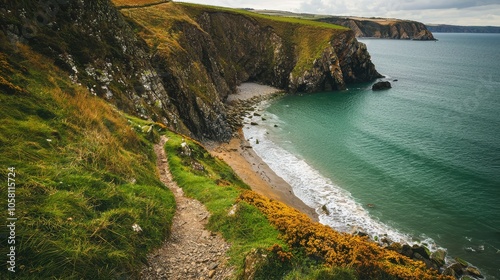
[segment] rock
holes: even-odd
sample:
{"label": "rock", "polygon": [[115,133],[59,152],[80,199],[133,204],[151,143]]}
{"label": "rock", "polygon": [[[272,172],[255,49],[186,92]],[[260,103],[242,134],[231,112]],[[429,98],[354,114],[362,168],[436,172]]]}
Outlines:
{"label": "rock", "polygon": [[391,83],[388,81],[381,81],[376,83],[372,86],[372,90],[376,91],[389,89],[392,88]]}
{"label": "rock", "polygon": [[430,259],[433,261],[440,267],[444,266],[445,263],[446,251],[442,250],[443,249],[439,249],[437,250],[431,254]]}
{"label": "rock", "polygon": [[327,215],[330,215],[330,213],[326,206],[327,205],[323,205],[321,208],[323,212]]}
{"label": "rock", "polygon": [[455,261],[457,261],[457,263],[461,264],[464,268],[468,266],[468,262],[458,257],[457,258],[456,256]]}
{"label": "rock", "polygon": [[368,234],[364,232],[360,231],[358,231],[354,234],[361,237],[369,236],[368,235]]}
{"label": "rock", "polygon": [[481,273],[476,267],[468,266],[465,271],[470,275],[481,278],[483,278],[482,274]]}
{"label": "rock", "polygon": [[455,278],[457,278],[457,274],[453,268],[449,267],[447,267],[443,272],[442,274],[445,276],[451,276]]}
{"label": "rock", "polygon": [[210,264],[209,269],[210,270],[215,270],[219,265],[219,263],[215,262],[214,262]]}
{"label": "rock", "polygon": [[252,249],[250,253],[249,252],[245,258],[244,265],[244,269],[242,279],[247,280],[252,280],[255,278],[255,274],[259,268],[260,267],[267,261],[267,257],[268,256],[263,253],[263,249]]}
{"label": "rock", "polygon": [[429,259],[430,257],[430,252],[425,246],[413,245],[412,249],[414,253],[418,253],[423,257],[426,259]]}
{"label": "rock", "polygon": [[254,126],[257,126],[259,124],[255,122],[251,122],[250,124]]}
{"label": "rock", "polygon": [[463,272],[464,266],[463,266],[459,263],[455,263],[451,265],[445,270],[453,270],[454,274],[457,276],[459,276],[463,274]]}
{"label": "rock", "polygon": [[278,127],[279,126],[275,124],[274,127]]}
{"label": "rock", "polygon": [[393,243],[392,240],[388,239],[387,237],[383,237],[381,240],[382,244],[384,244],[389,245]]}
{"label": "rock", "polygon": [[213,278],[214,274],[215,276],[216,271],[214,270],[210,270],[208,274],[209,279],[210,278]]}
{"label": "rock", "polygon": [[371,18],[356,18],[332,16],[330,17],[321,18],[319,21],[327,22],[347,27],[351,29],[355,32],[356,37],[372,37],[376,38],[399,39],[428,40],[435,40],[432,34],[423,23],[406,20],[397,20],[391,19],[389,22],[385,21],[381,23]]}
{"label": "rock", "polygon": [[413,256],[413,251],[411,247],[407,244],[404,244],[402,247],[400,254],[401,252],[401,254],[410,258],[414,257]]}
{"label": "rock", "polygon": [[420,253],[416,252],[415,252],[413,257],[414,259],[419,260],[425,263],[426,267],[429,269],[438,269],[438,266],[433,262],[429,259],[421,255]]}
{"label": "rock", "polygon": [[389,244],[388,249],[393,251],[400,252],[402,251],[402,247],[401,243],[397,242],[392,242],[394,243]]}

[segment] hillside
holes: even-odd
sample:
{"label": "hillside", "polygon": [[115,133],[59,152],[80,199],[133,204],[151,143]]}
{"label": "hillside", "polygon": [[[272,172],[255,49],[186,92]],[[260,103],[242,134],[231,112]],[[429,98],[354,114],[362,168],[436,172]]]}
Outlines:
{"label": "hillside", "polygon": [[[159,1],[108,0],[60,1],[6,1],[0,10],[0,173],[8,189],[3,187],[2,218],[16,226],[0,231],[1,256],[9,256],[8,269],[0,270],[0,279],[140,279],[142,270],[148,267],[154,251],[167,239],[176,237],[172,226],[178,197],[170,189],[172,183],[162,181],[166,170],[158,170],[158,163],[169,166],[173,178],[185,195],[202,203],[210,215],[202,217],[210,236],[217,235],[228,242],[228,265],[234,267],[234,278],[241,279],[402,279],[407,278],[448,279],[435,269],[444,259],[426,255],[423,247],[409,249],[397,243],[387,250],[362,236],[342,234],[310,220],[307,216],[279,202],[254,193],[223,161],[211,155],[198,140],[228,140],[233,132],[228,122],[225,101],[241,82],[254,81],[278,87],[290,92],[302,91],[341,90],[349,83],[370,81],[379,76],[364,45],[356,41],[352,31],[339,26],[300,19],[286,19],[243,11]],[[413,250],[428,257],[423,262]],[[203,250],[202,246],[190,244],[198,250]],[[212,269],[212,264],[199,260]]]}
{"label": "hillside", "polygon": [[346,27],[352,30],[357,38],[365,37],[374,38],[397,39],[428,40],[435,40],[432,34],[423,23],[409,20],[405,20],[390,18],[384,18],[372,17],[372,18],[348,16],[335,16],[301,13],[295,13],[282,11],[262,10],[256,10],[254,11],[261,14],[292,18],[305,19],[322,22],[329,23]]}
{"label": "hillside", "polygon": [[[231,135],[223,102],[239,83],[250,80],[292,91],[312,92],[327,89],[344,89],[346,83],[371,80],[378,76],[363,44],[357,42],[351,32],[341,27],[307,21],[289,21],[236,10],[230,11],[218,8],[170,3],[132,7],[125,1],[116,1],[122,6],[119,13],[109,1],[87,1],[52,7],[48,4],[31,2],[9,2],[0,23],[9,41],[27,43],[40,53],[54,59],[56,64],[70,74],[73,80],[86,86],[96,95],[104,98],[126,112],[159,122],[174,130],[202,139],[227,140]],[[22,9],[26,15],[20,17]]]}
{"label": "hillside", "polygon": [[[5,231],[1,230],[2,256],[6,256],[7,243],[15,248],[15,272],[9,272],[3,265],[0,275],[0,279],[21,279],[78,278],[113,279],[123,275],[135,276],[147,253],[169,235],[172,216],[175,210],[175,202],[172,195],[158,179],[155,168],[151,142],[157,136],[157,130],[165,126],[128,117],[103,100],[90,94],[87,88],[73,83],[66,72],[54,66],[54,60],[42,56],[23,44],[10,44],[6,37],[0,32],[0,155],[1,177],[7,180],[8,171],[15,174],[13,205],[15,221],[14,243],[8,243]],[[7,199],[2,199],[2,218],[6,220]],[[133,225],[139,225],[143,232],[133,231]],[[2,196],[7,197],[6,189],[2,188]]]}
{"label": "hillside", "polygon": [[432,34],[423,23],[408,20],[377,18],[347,17],[324,17],[326,18],[317,19],[322,22],[327,22],[351,28],[355,33],[356,37],[384,38],[391,39],[431,40],[435,40]]}
{"label": "hillside", "polygon": [[426,26],[428,30],[432,32],[453,33],[500,33],[500,27],[496,26],[459,26],[455,25],[435,24],[427,24]]}

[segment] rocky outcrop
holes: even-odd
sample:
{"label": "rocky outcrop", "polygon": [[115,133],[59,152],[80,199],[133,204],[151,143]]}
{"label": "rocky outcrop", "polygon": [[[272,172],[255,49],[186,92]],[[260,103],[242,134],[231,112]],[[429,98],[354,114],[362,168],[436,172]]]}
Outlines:
{"label": "rocky outcrop", "polygon": [[292,74],[290,77],[290,82],[289,86],[291,91],[310,92],[338,90],[342,90],[346,88],[346,84],[373,80],[375,78],[381,77],[371,62],[370,57],[365,44],[359,42],[355,39],[352,31],[346,31],[331,40],[319,58],[315,59],[311,68],[305,71],[296,77]]}
{"label": "rocky outcrop", "polygon": [[6,1],[0,10],[0,29],[13,44],[26,44],[45,56],[52,58],[55,64],[66,71],[73,81],[85,85],[91,93],[106,99],[125,111],[141,117],[163,123],[172,129],[192,136],[198,139],[227,140],[231,137],[231,128],[224,103],[229,94],[235,93],[237,85],[246,81],[253,81],[283,89],[290,92],[301,91],[308,92],[344,89],[347,83],[369,81],[379,76],[370,60],[366,47],[356,40],[352,31],[326,28],[320,30],[320,36],[314,32],[316,27],[292,23],[274,21],[245,14],[200,6],[183,5],[171,2],[117,10],[109,0],[74,1],[60,0],[41,1]]}
{"label": "rocky outcrop", "polygon": [[388,81],[381,81],[376,83],[372,86],[372,90],[375,91],[384,90],[392,88],[391,83]]}
{"label": "rocky outcrop", "polygon": [[413,21],[393,19],[373,18],[361,18],[339,17],[328,17],[319,19],[319,21],[326,22],[348,27],[355,32],[356,37],[366,37],[379,38],[398,39],[427,40],[435,40],[433,35],[423,23]]}
{"label": "rocky outcrop", "polygon": [[[232,134],[231,121],[223,105],[228,96],[236,91],[236,86],[243,82],[250,81],[273,86],[291,92],[301,91],[308,92],[343,89],[347,83],[354,82],[369,81],[379,76],[370,60],[366,47],[355,39],[352,31],[331,29],[323,31],[328,39],[323,42],[300,30],[301,25],[269,21],[263,21],[259,18],[244,14],[196,6],[186,6],[173,3],[153,7],[160,12],[159,18],[167,22],[170,36],[150,36],[151,31],[145,23],[139,33],[151,47],[158,43],[158,49],[168,50],[157,52],[153,59],[167,89],[180,113],[183,122],[198,139],[227,140]],[[311,63],[303,65],[297,70],[299,62],[304,61],[304,52],[299,46],[301,41],[317,41],[324,45],[323,52],[316,54],[306,53]],[[130,16],[130,20],[138,22],[148,21],[132,10],[123,12]],[[189,19],[172,17],[173,13],[190,15]],[[172,37],[180,46],[171,46]]]}
{"label": "rocky outcrop", "polygon": [[120,109],[146,119],[151,119],[163,123],[172,129],[188,133],[180,118],[177,109],[173,104],[157,72],[150,63],[148,47],[135,34],[130,26],[110,1],[82,1],[49,0],[45,1],[6,1],[0,10],[0,29],[13,44],[21,43],[26,44],[45,56],[52,58],[56,65],[67,71],[73,82],[85,85],[92,94],[99,96],[117,105]]}
{"label": "rocky outcrop", "polygon": [[459,26],[455,25],[435,24],[436,25],[427,24],[426,26],[428,30],[432,32],[453,33],[500,33],[500,27],[496,26]]}

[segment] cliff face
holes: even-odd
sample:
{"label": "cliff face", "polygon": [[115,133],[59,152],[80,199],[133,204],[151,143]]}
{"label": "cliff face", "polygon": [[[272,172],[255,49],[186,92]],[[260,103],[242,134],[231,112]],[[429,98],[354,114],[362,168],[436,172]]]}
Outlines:
{"label": "cliff face", "polygon": [[123,17],[110,1],[79,1],[55,0],[53,1],[5,1],[0,10],[0,29],[12,44],[27,44],[35,50],[53,60],[54,64],[67,71],[72,81],[85,85],[92,94],[99,96],[115,104],[122,110],[144,118],[150,118],[168,125],[170,128],[189,133],[180,120],[179,115],[155,69],[151,65],[149,57],[149,49],[135,34]]}
{"label": "cliff face", "polygon": [[241,82],[252,81],[274,86],[292,92],[299,91],[310,92],[345,88],[346,83],[369,81],[379,76],[370,60],[366,47],[354,39],[354,33],[348,30],[320,27],[299,23],[281,22],[248,14],[199,6],[164,3],[151,6],[129,8],[118,11],[109,0],[77,1],[54,0],[50,1],[7,1],[1,10],[0,28],[12,44],[27,44],[40,53],[53,59],[54,63],[67,72],[74,82],[86,85],[90,92],[108,100],[127,112],[163,123],[173,129],[200,139],[228,140],[232,132],[227,119],[224,102],[228,95],[234,92]]}
{"label": "cliff face", "polygon": [[496,26],[464,26],[448,25],[440,24],[436,25],[432,25],[428,24],[427,26],[426,24],[427,29],[432,32],[447,33],[500,33],[500,27]]}
{"label": "cliff face", "polygon": [[332,23],[351,28],[355,33],[356,37],[371,37],[378,38],[401,39],[426,40],[435,40],[432,34],[423,23],[413,21],[397,20],[396,19],[362,18],[334,17],[325,18],[319,19],[319,21]]}
{"label": "cliff face", "polygon": [[352,83],[368,81],[381,76],[375,69],[371,62],[370,57],[365,44],[358,42],[355,38],[352,31],[346,31],[332,39],[319,58],[315,59],[311,68],[302,72],[300,76],[295,77],[291,74],[289,87],[292,91],[311,92],[335,90],[340,90],[345,89],[347,83]]}
{"label": "cliff face", "polygon": [[[152,47],[156,46],[158,50],[154,56],[155,66],[161,74],[165,85],[181,115],[182,120],[195,135],[202,138],[225,140],[229,138],[232,133],[223,104],[228,95],[234,92],[241,82],[252,81],[274,86],[292,92],[298,91],[309,92],[328,90],[344,89],[347,83],[369,81],[379,76],[370,60],[366,47],[355,39],[352,31],[304,26],[300,24],[283,23],[246,14],[219,10],[205,7],[169,3],[161,5],[139,9],[122,10],[123,14],[140,27],[139,35]],[[154,21],[163,23],[156,25],[151,20],[150,14],[155,14]],[[166,29],[170,30],[168,34],[158,35]]]}

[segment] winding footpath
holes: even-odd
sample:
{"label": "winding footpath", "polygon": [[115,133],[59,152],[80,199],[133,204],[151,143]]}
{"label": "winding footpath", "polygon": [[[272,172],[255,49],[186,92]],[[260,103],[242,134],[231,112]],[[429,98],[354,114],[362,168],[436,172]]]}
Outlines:
{"label": "winding footpath", "polygon": [[174,194],[177,206],[171,230],[171,235],[159,249],[151,253],[148,257],[148,264],[141,273],[141,279],[147,280],[160,279],[174,280],[179,279],[228,279],[233,276],[234,270],[227,263],[226,253],[230,246],[221,236],[204,229],[210,215],[203,204],[196,200],[186,197],[181,189],[173,179],[169,169],[166,153],[163,147],[168,140],[166,136],[162,136],[160,143],[155,145],[154,149],[157,156],[157,166],[159,170],[161,180]]}

